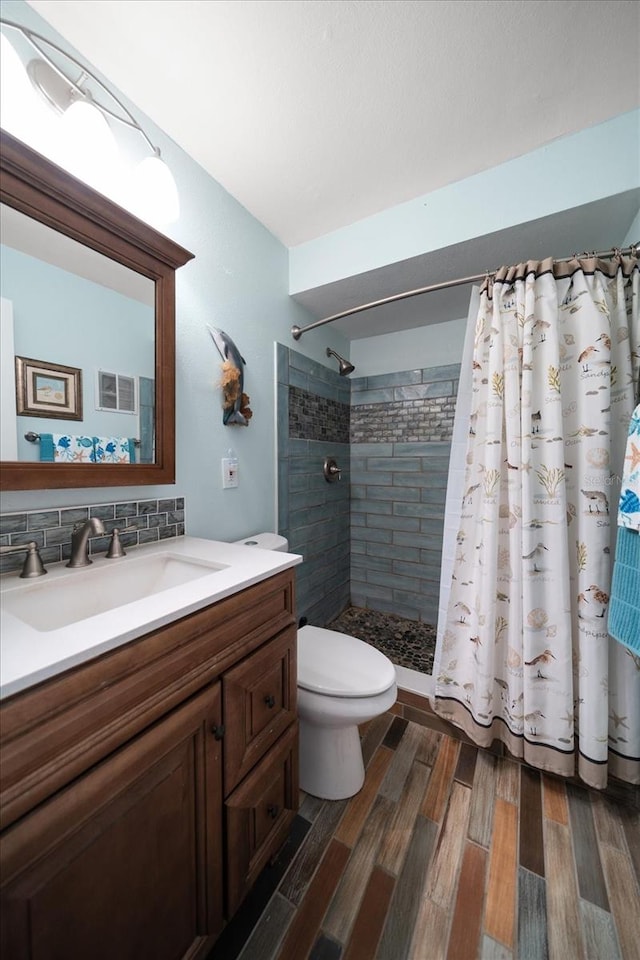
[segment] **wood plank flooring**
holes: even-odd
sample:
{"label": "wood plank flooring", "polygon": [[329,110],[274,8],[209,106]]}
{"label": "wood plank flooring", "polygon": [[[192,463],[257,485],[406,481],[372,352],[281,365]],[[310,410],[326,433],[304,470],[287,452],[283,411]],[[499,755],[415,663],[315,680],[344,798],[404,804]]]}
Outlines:
{"label": "wood plank flooring", "polygon": [[351,800],[332,802],[304,796],[291,837],[213,949],[209,960],[480,960],[640,960],[640,815],[633,792],[617,800],[547,775],[390,712],[370,723],[362,738],[367,775],[363,790]]}

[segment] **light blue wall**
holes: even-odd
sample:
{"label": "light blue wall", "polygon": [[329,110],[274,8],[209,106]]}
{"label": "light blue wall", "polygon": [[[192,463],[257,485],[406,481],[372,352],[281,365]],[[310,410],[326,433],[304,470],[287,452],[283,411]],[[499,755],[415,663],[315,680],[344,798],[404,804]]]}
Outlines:
{"label": "light blue wall", "polygon": [[96,410],[96,372],[98,368],[134,377],[154,377],[154,320],[152,308],[109,289],[3,245],[0,249],[0,293],[13,303],[15,355],[76,368],[82,370],[83,421],[73,421],[50,418],[18,417],[18,456],[21,461],[38,461],[38,445],[26,441],[23,434],[27,431],[134,437],[139,435],[138,415]]}
{"label": "light blue wall", "polygon": [[[190,535],[231,540],[259,530],[274,529],[276,522],[274,341],[293,346],[290,326],[308,324],[313,318],[288,296],[288,250],[181,149],[122,97],[158,144],[176,179],[181,201],[181,218],[166,233],[195,254],[195,259],[178,271],[176,284],[177,370],[176,413],[177,437],[176,485],[122,488],[122,497],[132,500],[184,496],[186,500],[186,531]],[[223,426],[219,384],[221,362],[207,331],[206,324],[221,327],[232,337],[246,361],[245,388],[251,399],[253,418],[248,428]],[[2,512],[113,501],[113,488],[9,492],[2,495]],[[76,53],[21,0],[3,0],[2,16],[23,23]],[[239,488],[222,491],[220,459],[231,446],[239,456]],[[329,367],[323,339],[307,338],[295,348]],[[332,335],[332,343],[338,351],[349,352],[343,339]]]}
{"label": "light blue wall", "polygon": [[467,318],[429,324],[418,328],[386,334],[354,341],[351,346],[351,361],[355,364],[357,377],[367,377],[398,372],[411,369],[417,365],[435,367],[457,363],[461,361]]}
{"label": "light blue wall", "polygon": [[637,213],[628,233],[622,245],[626,247],[632,244],[636,244],[640,243],[640,209]]}
{"label": "light blue wall", "polygon": [[290,291],[292,295],[387,265],[591,202],[640,186],[640,110],[634,110],[608,121],[555,141],[525,155],[397,206],[290,250]]}

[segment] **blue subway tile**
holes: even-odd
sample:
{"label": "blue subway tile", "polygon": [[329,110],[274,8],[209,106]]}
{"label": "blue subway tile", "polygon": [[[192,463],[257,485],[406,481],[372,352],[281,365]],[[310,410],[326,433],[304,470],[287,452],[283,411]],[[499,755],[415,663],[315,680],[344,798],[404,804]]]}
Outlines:
{"label": "blue subway tile", "polygon": [[408,516],[424,518],[437,518],[443,514],[443,509],[439,504],[435,504],[424,502],[420,503],[412,502],[395,502],[393,513],[400,516]]}
{"label": "blue subway tile", "polygon": [[133,517],[137,515],[137,504],[133,502],[124,502],[115,504],[115,514],[116,518]]}
{"label": "blue subway tile", "polygon": [[351,451],[352,455],[360,457],[392,457],[394,454],[394,444],[387,442],[379,443],[368,442],[364,443],[351,443]]}
{"label": "blue subway tile", "polygon": [[352,406],[358,406],[371,404],[390,403],[394,401],[394,388],[390,388],[375,390],[365,390],[352,395]]}
{"label": "blue subway tile", "polygon": [[378,487],[371,485],[367,485],[367,495],[369,499],[377,499],[386,500],[394,502],[419,502],[421,498],[421,490],[417,487],[405,487],[383,486]]}
{"label": "blue subway tile", "polygon": [[[30,531],[28,532],[16,533],[12,535],[10,541],[12,546],[25,544],[31,542],[35,542],[39,548],[44,546],[45,536],[45,531]],[[24,555],[21,555],[21,562],[24,562]]]}
{"label": "blue subway tile", "polygon": [[[27,531],[27,513],[19,514],[7,514],[0,517],[0,534],[8,534],[21,531]],[[59,522],[59,515],[55,512],[56,522]],[[40,516],[47,516],[42,514]]]}
{"label": "blue subway tile", "polygon": [[440,457],[445,456],[449,456],[451,444],[449,440],[445,441],[398,442],[393,444],[393,456],[418,456],[425,457],[436,456]]}
{"label": "blue subway tile", "polygon": [[386,457],[382,458],[367,458],[367,468],[372,471],[411,472],[420,472],[422,465],[421,459],[415,457]]}
{"label": "blue subway tile", "polygon": [[437,549],[439,544],[441,544],[441,538],[436,536],[431,536],[427,534],[411,533],[410,532],[396,531],[393,537],[393,542],[399,545],[403,545],[417,547],[421,549]]}
{"label": "blue subway tile", "polygon": [[60,514],[60,521],[62,525],[80,523],[86,521],[89,516],[89,510],[85,507],[79,507],[77,508],[71,508],[61,509]]}
{"label": "blue subway tile", "polygon": [[[115,516],[115,504],[104,504],[89,507],[89,517],[96,517],[103,520],[112,520]],[[175,503],[175,500],[170,502]]]}
{"label": "blue subway tile", "polygon": [[[393,573],[400,575],[419,579],[427,588],[429,584],[436,582],[439,586],[439,568],[435,569],[430,567],[426,567],[418,558],[415,562],[409,562],[402,560],[395,560],[393,564]],[[419,557],[420,551],[416,551]]]}
{"label": "blue subway tile", "polygon": [[377,389],[401,385],[417,384],[421,383],[423,378],[421,369],[397,372],[389,374],[382,374],[368,377],[368,385],[369,389]]}
{"label": "blue subway tile", "polygon": [[390,472],[386,473],[366,470],[351,470],[351,479],[353,483],[369,485],[385,485],[390,486],[393,482],[393,477]]}
{"label": "blue subway tile", "polygon": [[393,502],[386,500],[377,501],[365,498],[361,499],[352,499],[352,509],[368,514],[385,515],[393,515]]}
{"label": "blue subway tile", "polygon": [[442,380],[450,380],[457,379],[460,373],[461,363],[448,365],[424,368],[422,370],[422,382],[427,383]]}
{"label": "blue subway tile", "polygon": [[366,527],[360,528],[353,528],[352,536],[358,540],[374,543],[391,543],[393,539],[393,532],[390,530],[385,530],[377,528]]}
{"label": "blue subway tile", "polygon": [[419,518],[409,517],[403,517],[395,515],[382,515],[368,514],[366,517],[366,525],[370,527],[376,527],[388,529],[395,531],[420,532],[420,522]]}
{"label": "blue subway tile", "polygon": [[371,544],[368,548],[368,552],[394,560],[402,560],[406,562],[413,561],[418,565],[420,554],[419,548],[403,545],[393,544]]}

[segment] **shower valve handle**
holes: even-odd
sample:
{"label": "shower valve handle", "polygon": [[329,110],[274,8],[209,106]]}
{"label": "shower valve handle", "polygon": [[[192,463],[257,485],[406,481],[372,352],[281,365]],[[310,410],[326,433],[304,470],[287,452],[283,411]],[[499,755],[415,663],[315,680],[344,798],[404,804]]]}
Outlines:
{"label": "shower valve handle", "polygon": [[324,459],[323,468],[323,474],[327,482],[335,482],[341,479],[341,470],[338,466],[336,460],[333,458],[328,457]]}

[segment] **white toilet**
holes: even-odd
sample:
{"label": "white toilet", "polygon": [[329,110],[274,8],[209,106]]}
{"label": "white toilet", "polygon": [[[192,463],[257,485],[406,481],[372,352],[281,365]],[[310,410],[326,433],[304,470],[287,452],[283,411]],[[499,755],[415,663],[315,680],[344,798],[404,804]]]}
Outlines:
{"label": "white toilet", "polygon": [[[307,793],[320,798],[336,800],[351,797],[359,791],[364,781],[364,768],[358,726],[385,712],[395,703],[397,693],[395,667],[385,655],[360,639],[334,631],[308,625],[298,630],[298,710],[300,722],[300,787]],[[272,533],[256,535],[236,542],[268,549],[288,551],[287,539]]]}

